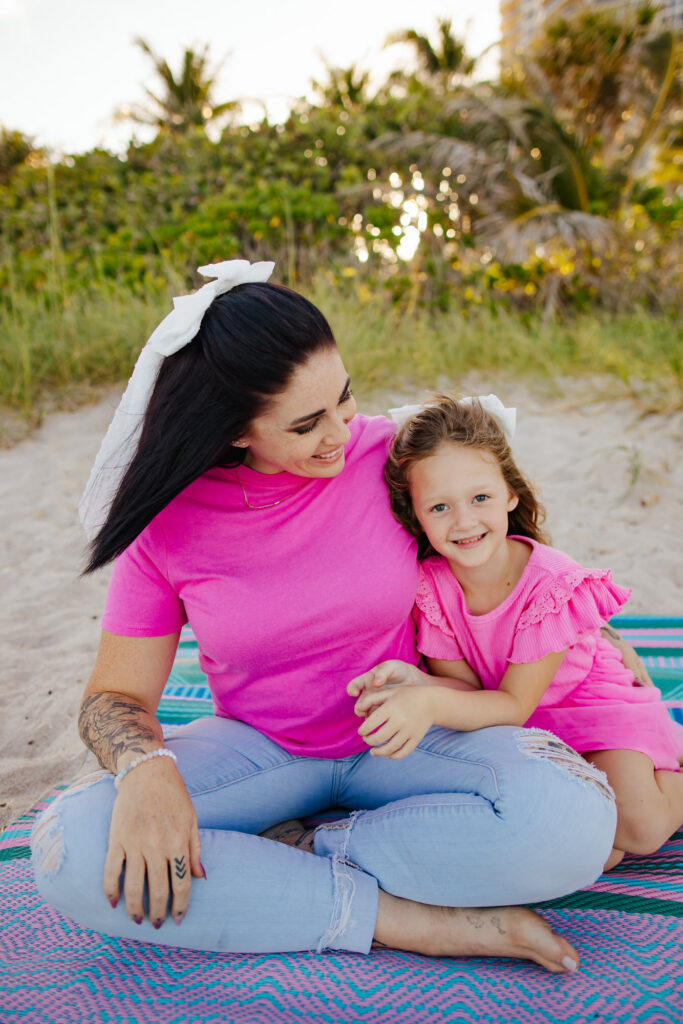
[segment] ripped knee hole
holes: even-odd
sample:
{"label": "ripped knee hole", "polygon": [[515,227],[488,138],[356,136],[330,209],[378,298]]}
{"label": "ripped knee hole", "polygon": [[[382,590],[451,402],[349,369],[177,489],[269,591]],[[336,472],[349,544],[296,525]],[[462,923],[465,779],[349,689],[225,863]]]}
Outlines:
{"label": "ripped knee hole", "polygon": [[109,773],[105,770],[97,770],[84,776],[67,789],[51,804],[42,812],[33,829],[30,842],[35,867],[46,875],[54,874],[59,870],[64,856],[64,840],[59,815],[59,808],[61,801],[92,786]]}
{"label": "ripped knee hole", "polygon": [[586,785],[594,786],[607,801],[614,802],[614,793],[605,774],[594,765],[587,761],[571,747],[549,731],[538,729],[524,729],[515,735],[520,751],[533,759],[546,761],[578,779]]}

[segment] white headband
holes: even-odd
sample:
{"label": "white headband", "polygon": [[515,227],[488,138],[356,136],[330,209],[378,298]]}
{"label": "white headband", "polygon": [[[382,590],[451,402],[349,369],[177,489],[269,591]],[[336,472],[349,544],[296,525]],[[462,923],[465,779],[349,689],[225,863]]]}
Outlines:
{"label": "white headband", "polygon": [[[497,422],[509,444],[511,443],[515,433],[516,423],[516,409],[505,407],[497,396],[493,394],[476,397],[484,410]],[[409,419],[435,403],[428,403],[424,405],[408,405],[388,410],[390,418],[396,423],[399,430]],[[473,397],[470,396],[460,399],[462,403],[471,404]]]}
{"label": "white headband", "polygon": [[141,351],[128,384],[101,445],[79,504],[79,515],[88,538],[92,539],[103,525],[122,479],[136,452],[143,420],[156,379],[164,358],[178,351],[195,338],[205,313],[216,297],[243,283],[264,282],[272,275],[274,262],[250,263],[246,260],[232,260],[199,267],[198,273],[214,279],[193,293],[173,298],[174,308],[158,325]]}

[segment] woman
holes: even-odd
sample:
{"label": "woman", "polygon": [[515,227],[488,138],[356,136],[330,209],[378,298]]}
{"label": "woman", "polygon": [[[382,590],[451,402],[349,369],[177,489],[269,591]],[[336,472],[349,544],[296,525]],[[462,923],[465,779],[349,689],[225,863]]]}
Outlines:
{"label": "woman", "polygon": [[[200,269],[217,280],[180,301],[148,342],[98,460],[86,497],[85,522],[97,528],[89,572],[115,557],[100,650],[80,708],[80,734],[106,770],[76,784],[47,809],[33,833],[34,865],[40,892],[55,906],[84,925],[114,935],[192,948],[253,952],[341,949],[368,953],[373,942],[434,955],[467,954],[528,957],[554,972],[575,970],[579,959],[573,947],[527,909],[454,910],[542,900],[567,893],[596,879],[611,848],[615,824],[614,800],[600,773],[546,734],[504,727],[463,734],[434,728],[404,760],[370,757],[345,687],[352,678],[389,657],[416,662],[412,610],[417,574],[414,540],[392,518],[382,472],[393,428],[385,419],[358,416],[345,369],[326,319],[299,294],[264,282],[273,266],[234,261]],[[166,744],[155,714],[183,625],[188,619],[196,634],[217,715],[180,728]],[[338,805],[352,809],[351,818],[316,829],[311,853],[258,835],[275,823]]]}

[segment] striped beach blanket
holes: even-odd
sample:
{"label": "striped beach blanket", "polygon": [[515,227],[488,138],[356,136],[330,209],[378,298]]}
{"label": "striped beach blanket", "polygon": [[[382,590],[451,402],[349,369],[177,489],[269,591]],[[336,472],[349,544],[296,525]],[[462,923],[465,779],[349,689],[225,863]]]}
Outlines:
{"label": "striped beach blanket", "polygon": [[[554,976],[527,962],[475,958],[437,959],[382,949],[366,957],[353,954],[234,955],[175,950],[115,939],[79,927],[47,906],[37,894],[30,869],[28,842],[35,815],[60,791],[56,789],[38,806],[17,820],[0,837],[0,1023],[23,1021],[33,1024],[69,1024],[79,1022],[270,1024],[304,1022],[327,1024],[481,1024],[589,1024],[679,1024],[683,1019],[683,830],[677,834],[655,855],[625,858],[620,866],[583,891],[539,906],[538,910],[579,948],[583,965],[576,975]],[[620,617],[613,622],[640,652],[675,717],[683,722],[683,619]],[[209,691],[198,664],[196,643],[190,631],[185,629],[160,708],[160,718],[169,732],[198,716],[212,714]]]}

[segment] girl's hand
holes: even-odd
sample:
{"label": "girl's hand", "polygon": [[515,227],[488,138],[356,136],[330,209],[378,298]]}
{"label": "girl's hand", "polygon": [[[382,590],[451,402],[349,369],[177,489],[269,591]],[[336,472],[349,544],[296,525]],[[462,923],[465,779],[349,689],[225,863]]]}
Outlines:
{"label": "girl's hand", "polygon": [[351,696],[357,696],[364,691],[377,689],[386,685],[418,685],[424,682],[429,682],[429,677],[415,666],[396,660],[389,660],[379,664],[372,669],[354,678],[347,686],[347,693]]}
{"label": "girl's hand", "polygon": [[636,683],[641,686],[655,686],[642,660],[631,645],[621,637],[619,633],[610,626],[605,624],[600,631],[602,636],[606,639],[620,652],[624,666],[633,673]]}
{"label": "girl's hand", "polygon": [[394,759],[401,759],[410,754],[434,723],[430,688],[414,686],[391,686],[378,691],[364,693],[356,704],[356,713],[368,715],[358,731],[368,745],[374,748],[371,752],[373,756],[384,756]]}
{"label": "girl's hand", "polygon": [[113,907],[120,899],[120,876],[125,865],[125,908],[134,922],[140,924],[144,918],[143,893],[146,879],[148,888],[148,917],[155,928],[160,928],[167,916],[170,898],[170,914],[176,924],[181,923],[189,904],[191,877],[206,877],[200,861],[200,843],[196,814],[181,776],[169,758],[158,758],[134,769],[123,779],[113,809],[104,874],[104,892]]}

